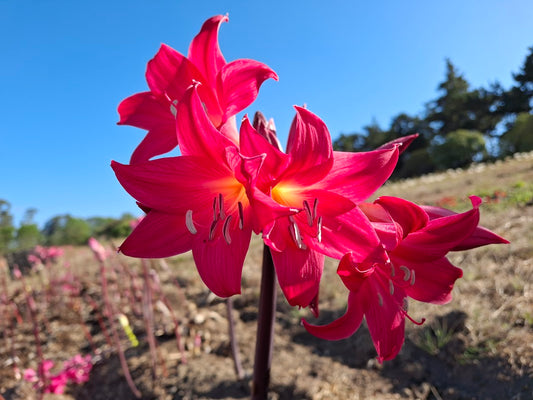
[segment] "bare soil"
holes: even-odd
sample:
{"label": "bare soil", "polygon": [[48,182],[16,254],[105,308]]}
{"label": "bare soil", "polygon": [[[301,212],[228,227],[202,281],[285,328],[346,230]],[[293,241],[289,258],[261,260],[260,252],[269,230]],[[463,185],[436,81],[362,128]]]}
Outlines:
{"label": "bare soil", "polygon": [[[450,254],[452,262],[463,269],[464,277],[455,284],[453,301],[442,307],[410,301],[410,313],[416,320],[427,319],[421,327],[407,322],[405,345],[396,359],[379,365],[368,331],[364,325],[352,338],[339,341],[323,341],[312,336],[299,324],[302,316],[315,321],[308,311],[291,308],[282,296],[278,295],[270,399],[449,399],[453,400],[488,399],[533,400],[533,201],[503,206],[494,199],[482,207],[482,224],[511,241],[509,245],[490,246],[472,251]],[[152,377],[151,358],[139,306],[128,299],[128,284],[137,282],[142,273],[141,261],[114,254],[107,260],[112,301],[121,312],[127,315],[140,344],[134,348],[121,330],[121,339],[133,379],[144,399],[234,399],[249,398],[255,343],[262,243],[255,237],[244,267],[242,295],[235,297],[233,314],[242,363],[247,375],[244,379],[237,379],[231,355],[225,301],[212,295],[200,281],[189,253],[162,262],[152,261],[150,265],[161,281],[160,286],[178,320],[184,352],[180,352],[173,331],[174,325],[165,308],[154,297],[154,329],[157,341],[156,378]],[[58,364],[78,353],[86,354],[93,351],[82,326],[90,328],[94,348],[99,349],[89,381],[79,386],[70,386],[64,395],[46,394],[46,399],[135,399],[125,380],[114,346],[107,344],[98,321],[99,313],[85,301],[89,295],[100,308],[102,300],[98,264],[88,248],[65,248],[65,255],[52,268],[52,276],[44,272],[31,274],[26,278],[39,305],[38,319],[45,358],[53,359]],[[533,157],[529,156],[459,172],[453,171],[386,185],[378,194],[400,196],[424,204],[458,203],[457,208],[465,207],[468,194],[510,192],[514,187],[533,182]],[[22,321],[17,322],[3,304],[0,326],[0,394],[7,400],[37,398],[32,385],[15,376],[14,362],[20,370],[37,366],[35,340],[20,282],[7,274],[7,297],[18,305]],[[325,323],[344,313],[347,292],[335,273],[335,260],[327,260],[321,291],[319,323]],[[81,294],[70,301],[61,286],[47,290],[47,280],[57,281],[67,271],[71,271],[81,286]]]}

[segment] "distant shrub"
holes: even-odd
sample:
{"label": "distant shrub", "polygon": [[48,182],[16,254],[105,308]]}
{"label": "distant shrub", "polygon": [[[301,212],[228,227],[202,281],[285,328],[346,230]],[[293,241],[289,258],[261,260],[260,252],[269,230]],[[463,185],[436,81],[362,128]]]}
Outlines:
{"label": "distant shrub", "polygon": [[501,136],[500,143],[500,147],[502,155],[509,155],[518,152],[527,152],[533,150],[533,115],[528,113],[519,113],[511,129],[506,132]]}
{"label": "distant shrub", "polygon": [[433,159],[438,169],[443,170],[453,168],[460,168],[465,167],[475,161],[480,161],[485,158],[487,152],[485,146],[485,140],[482,133],[475,131],[461,129],[450,133],[445,137],[443,142],[432,146],[430,152]]}

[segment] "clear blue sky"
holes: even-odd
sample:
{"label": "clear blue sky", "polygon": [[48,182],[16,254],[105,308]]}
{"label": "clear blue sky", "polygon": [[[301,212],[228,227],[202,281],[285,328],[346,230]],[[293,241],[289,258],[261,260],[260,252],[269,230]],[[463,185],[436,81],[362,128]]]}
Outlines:
{"label": "clear blue sky", "polygon": [[508,88],[533,42],[533,1],[483,0],[434,2],[430,1],[331,1],[328,6],[325,1],[199,1],[167,0],[59,1],[0,0],[0,198],[10,202],[17,224],[27,208],[37,207],[36,221],[41,224],[55,215],[69,213],[77,217],[117,216],[126,211],[141,215],[133,201],[117,182],[109,166],[111,159],[125,163],[145,132],[131,127],[117,126],[116,107],[123,98],[147,88],[144,78],[146,64],[163,42],[184,53],[205,19],[213,15],[229,13],[230,22],[220,28],[220,44],[226,59],[252,58],[266,63],[278,73],[281,81],[265,83],[258,99],[246,112],[252,114],[258,109],[275,120],[281,140],[285,141],[294,112],[291,105],[304,103],[326,122],[333,137],[360,130],[374,119],[384,128],[397,113],[419,114],[426,102],[436,97],[436,86],[444,78],[445,58],[449,57],[474,87],[485,86],[497,80]]}

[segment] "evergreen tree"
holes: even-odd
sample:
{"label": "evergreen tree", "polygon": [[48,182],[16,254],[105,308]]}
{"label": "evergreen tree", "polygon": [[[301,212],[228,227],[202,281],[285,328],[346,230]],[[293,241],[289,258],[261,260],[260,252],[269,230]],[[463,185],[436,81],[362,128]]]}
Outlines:
{"label": "evergreen tree", "polygon": [[13,218],[10,212],[11,207],[10,203],[5,200],[0,199],[0,254],[5,254],[9,249],[12,243],[14,236],[15,229],[13,225]]}

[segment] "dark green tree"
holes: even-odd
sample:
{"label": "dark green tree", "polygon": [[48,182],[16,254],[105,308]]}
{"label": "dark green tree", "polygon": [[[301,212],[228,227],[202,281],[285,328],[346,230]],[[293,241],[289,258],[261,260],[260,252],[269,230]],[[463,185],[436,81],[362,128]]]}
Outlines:
{"label": "dark green tree", "polygon": [[12,244],[14,238],[15,228],[13,225],[13,218],[10,212],[11,204],[5,200],[0,199],[0,254],[5,254],[9,249]]}
{"label": "dark green tree", "polygon": [[526,112],[524,112],[517,115],[516,119],[510,129],[503,134],[500,140],[500,150],[503,156],[515,153],[516,152],[525,152],[533,150],[533,115]]}
{"label": "dark green tree", "polygon": [[484,137],[480,132],[465,130],[457,130],[447,135],[443,143],[437,145],[433,145],[430,149],[430,154],[438,169],[459,168],[465,167],[473,162],[483,159],[486,155],[485,141]]}
{"label": "dark green tree", "polygon": [[31,208],[26,211],[24,215],[20,226],[16,232],[16,245],[17,249],[22,250],[27,250],[31,249],[42,242],[42,236],[38,227],[33,221],[34,216],[37,211],[35,208]]}
{"label": "dark green tree", "polygon": [[469,91],[469,84],[457,70],[450,60],[446,59],[446,76],[444,81],[439,84],[438,89],[441,94],[438,98],[430,102],[427,107],[427,114],[425,119],[429,122],[434,129],[437,135],[443,136],[455,130],[465,128],[471,120],[466,107]]}
{"label": "dark green tree", "polygon": [[47,245],[61,245],[68,244],[79,245],[86,244],[92,233],[89,223],[82,219],[75,218],[67,214],[54,217],[48,221],[46,223],[42,231]]}

